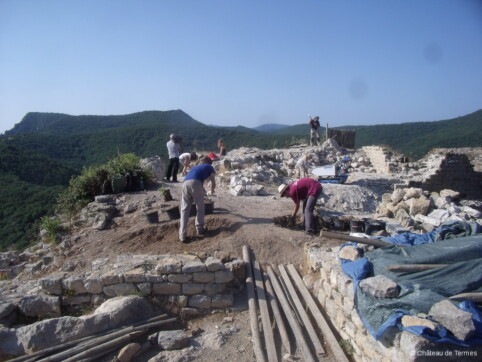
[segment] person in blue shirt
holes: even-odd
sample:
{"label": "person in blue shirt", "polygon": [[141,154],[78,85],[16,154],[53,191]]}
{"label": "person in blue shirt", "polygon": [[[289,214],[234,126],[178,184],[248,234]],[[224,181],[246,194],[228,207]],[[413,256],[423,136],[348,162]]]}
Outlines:
{"label": "person in blue shirt", "polygon": [[214,194],[216,185],[215,180],[215,171],[212,165],[212,160],[208,157],[203,158],[203,164],[192,167],[185,177],[182,184],[181,207],[181,214],[179,234],[179,238],[181,242],[187,242],[187,228],[191,207],[194,201],[196,205],[197,209],[195,224],[198,235],[203,235],[206,231],[204,219],[205,213],[204,197],[206,193],[204,186],[205,181],[211,181],[211,194]]}

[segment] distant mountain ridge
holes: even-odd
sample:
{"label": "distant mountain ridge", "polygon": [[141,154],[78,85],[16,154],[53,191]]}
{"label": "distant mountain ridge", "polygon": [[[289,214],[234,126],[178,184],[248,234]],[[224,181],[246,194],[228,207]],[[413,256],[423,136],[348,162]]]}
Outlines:
{"label": "distant mountain ridge", "polygon": [[202,123],[195,120],[190,116],[181,110],[172,110],[168,111],[146,111],[123,115],[110,115],[106,116],[86,115],[73,116],[68,114],[31,112],[26,114],[20,123],[16,124],[13,129],[5,132],[6,135],[12,135],[30,133],[66,135],[67,134],[72,134],[91,133],[100,130],[128,127],[156,125],[170,126],[175,127],[181,124],[194,127],[199,126],[204,126]]}

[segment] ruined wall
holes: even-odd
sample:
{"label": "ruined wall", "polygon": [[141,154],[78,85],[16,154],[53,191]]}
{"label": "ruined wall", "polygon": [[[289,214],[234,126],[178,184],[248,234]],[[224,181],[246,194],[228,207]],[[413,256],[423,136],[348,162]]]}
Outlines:
{"label": "ruined wall", "polygon": [[354,304],[354,296],[353,281],[343,273],[337,258],[338,247],[332,248],[313,246],[305,248],[305,257],[304,261],[305,273],[304,281],[312,290],[312,294],[316,295],[320,304],[343,341],[344,348],[356,362],[380,361],[389,362],[398,361],[402,362],[421,361],[426,361],[428,357],[441,357],[436,361],[457,361],[461,355],[470,354],[474,360],[482,354],[482,348],[465,348],[448,344],[430,342],[426,339],[411,333],[394,329],[387,331],[382,339],[377,341],[370,335],[359,317]]}
{"label": "ruined wall", "polygon": [[375,169],[377,173],[386,174],[390,174],[393,170],[394,164],[392,160],[392,153],[386,149],[380,146],[363,146],[362,150],[370,161],[371,164]]}
{"label": "ruined wall", "polygon": [[[103,271],[76,275],[67,273],[59,275],[46,277],[38,281],[38,288],[42,293],[13,299],[8,302],[15,303],[21,313],[30,317],[44,318],[61,316],[66,311],[89,309],[101,304],[108,299],[119,296],[136,295],[156,299],[172,312],[185,317],[198,315],[213,309],[220,309],[230,307],[233,303],[233,288],[239,288],[245,281],[244,261],[237,259],[225,262],[209,256],[204,262],[196,257],[180,255],[159,255],[155,263],[153,256],[136,267],[113,265],[104,266]],[[125,258],[136,259],[132,255]]]}
{"label": "ruined wall", "polygon": [[433,192],[439,192],[444,189],[450,189],[460,192],[462,198],[473,199],[478,199],[482,198],[482,172],[475,172],[473,166],[465,154],[447,153],[449,154],[437,154],[433,155],[427,159],[426,163],[432,165],[432,169],[425,173],[424,177],[420,180],[414,180],[409,182],[409,187],[418,187]]}

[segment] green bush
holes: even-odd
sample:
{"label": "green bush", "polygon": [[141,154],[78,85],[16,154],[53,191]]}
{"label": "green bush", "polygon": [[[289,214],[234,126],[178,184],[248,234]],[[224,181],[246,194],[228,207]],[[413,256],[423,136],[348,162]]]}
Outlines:
{"label": "green bush", "polygon": [[62,222],[59,218],[55,217],[42,216],[40,224],[41,228],[46,230],[49,237],[50,241],[55,243],[57,238],[58,233],[64,231],[64,229],[62,226]]}
{"label": "green bush", "polygon": [[84,167],[80,175],[72,178],[69,183],[69,187],[59,195],[57,205],[57,211],[68,214],[70,219],[79,210],[90,202],[94,200],[95,196],[112,192],[112,179],[117,176],[124,177],[125,174],[130,173],[142,178],[145,185],[149,184],[153,178],[150,170],[141,169],[140,160],[135,154],[130,153],[128,154],[119,154],[105,165]]}

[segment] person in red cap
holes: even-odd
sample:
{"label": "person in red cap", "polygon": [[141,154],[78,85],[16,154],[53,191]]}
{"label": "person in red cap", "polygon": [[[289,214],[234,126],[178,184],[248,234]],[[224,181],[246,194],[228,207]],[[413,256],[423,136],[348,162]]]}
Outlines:
{"label": "person in red cap", "polygon": [[278,191],[281,197],[290,197],[295,204],[292,214],[293,221],[295,219],[300,205],[300,201],[303,201],[303,207],[305,230],[306,233],[310,234],[314,234],[314,208],[322,192],[322,187],[319,182],[311,178],[302,178],[289,185],[283,184],[279,186]]}

